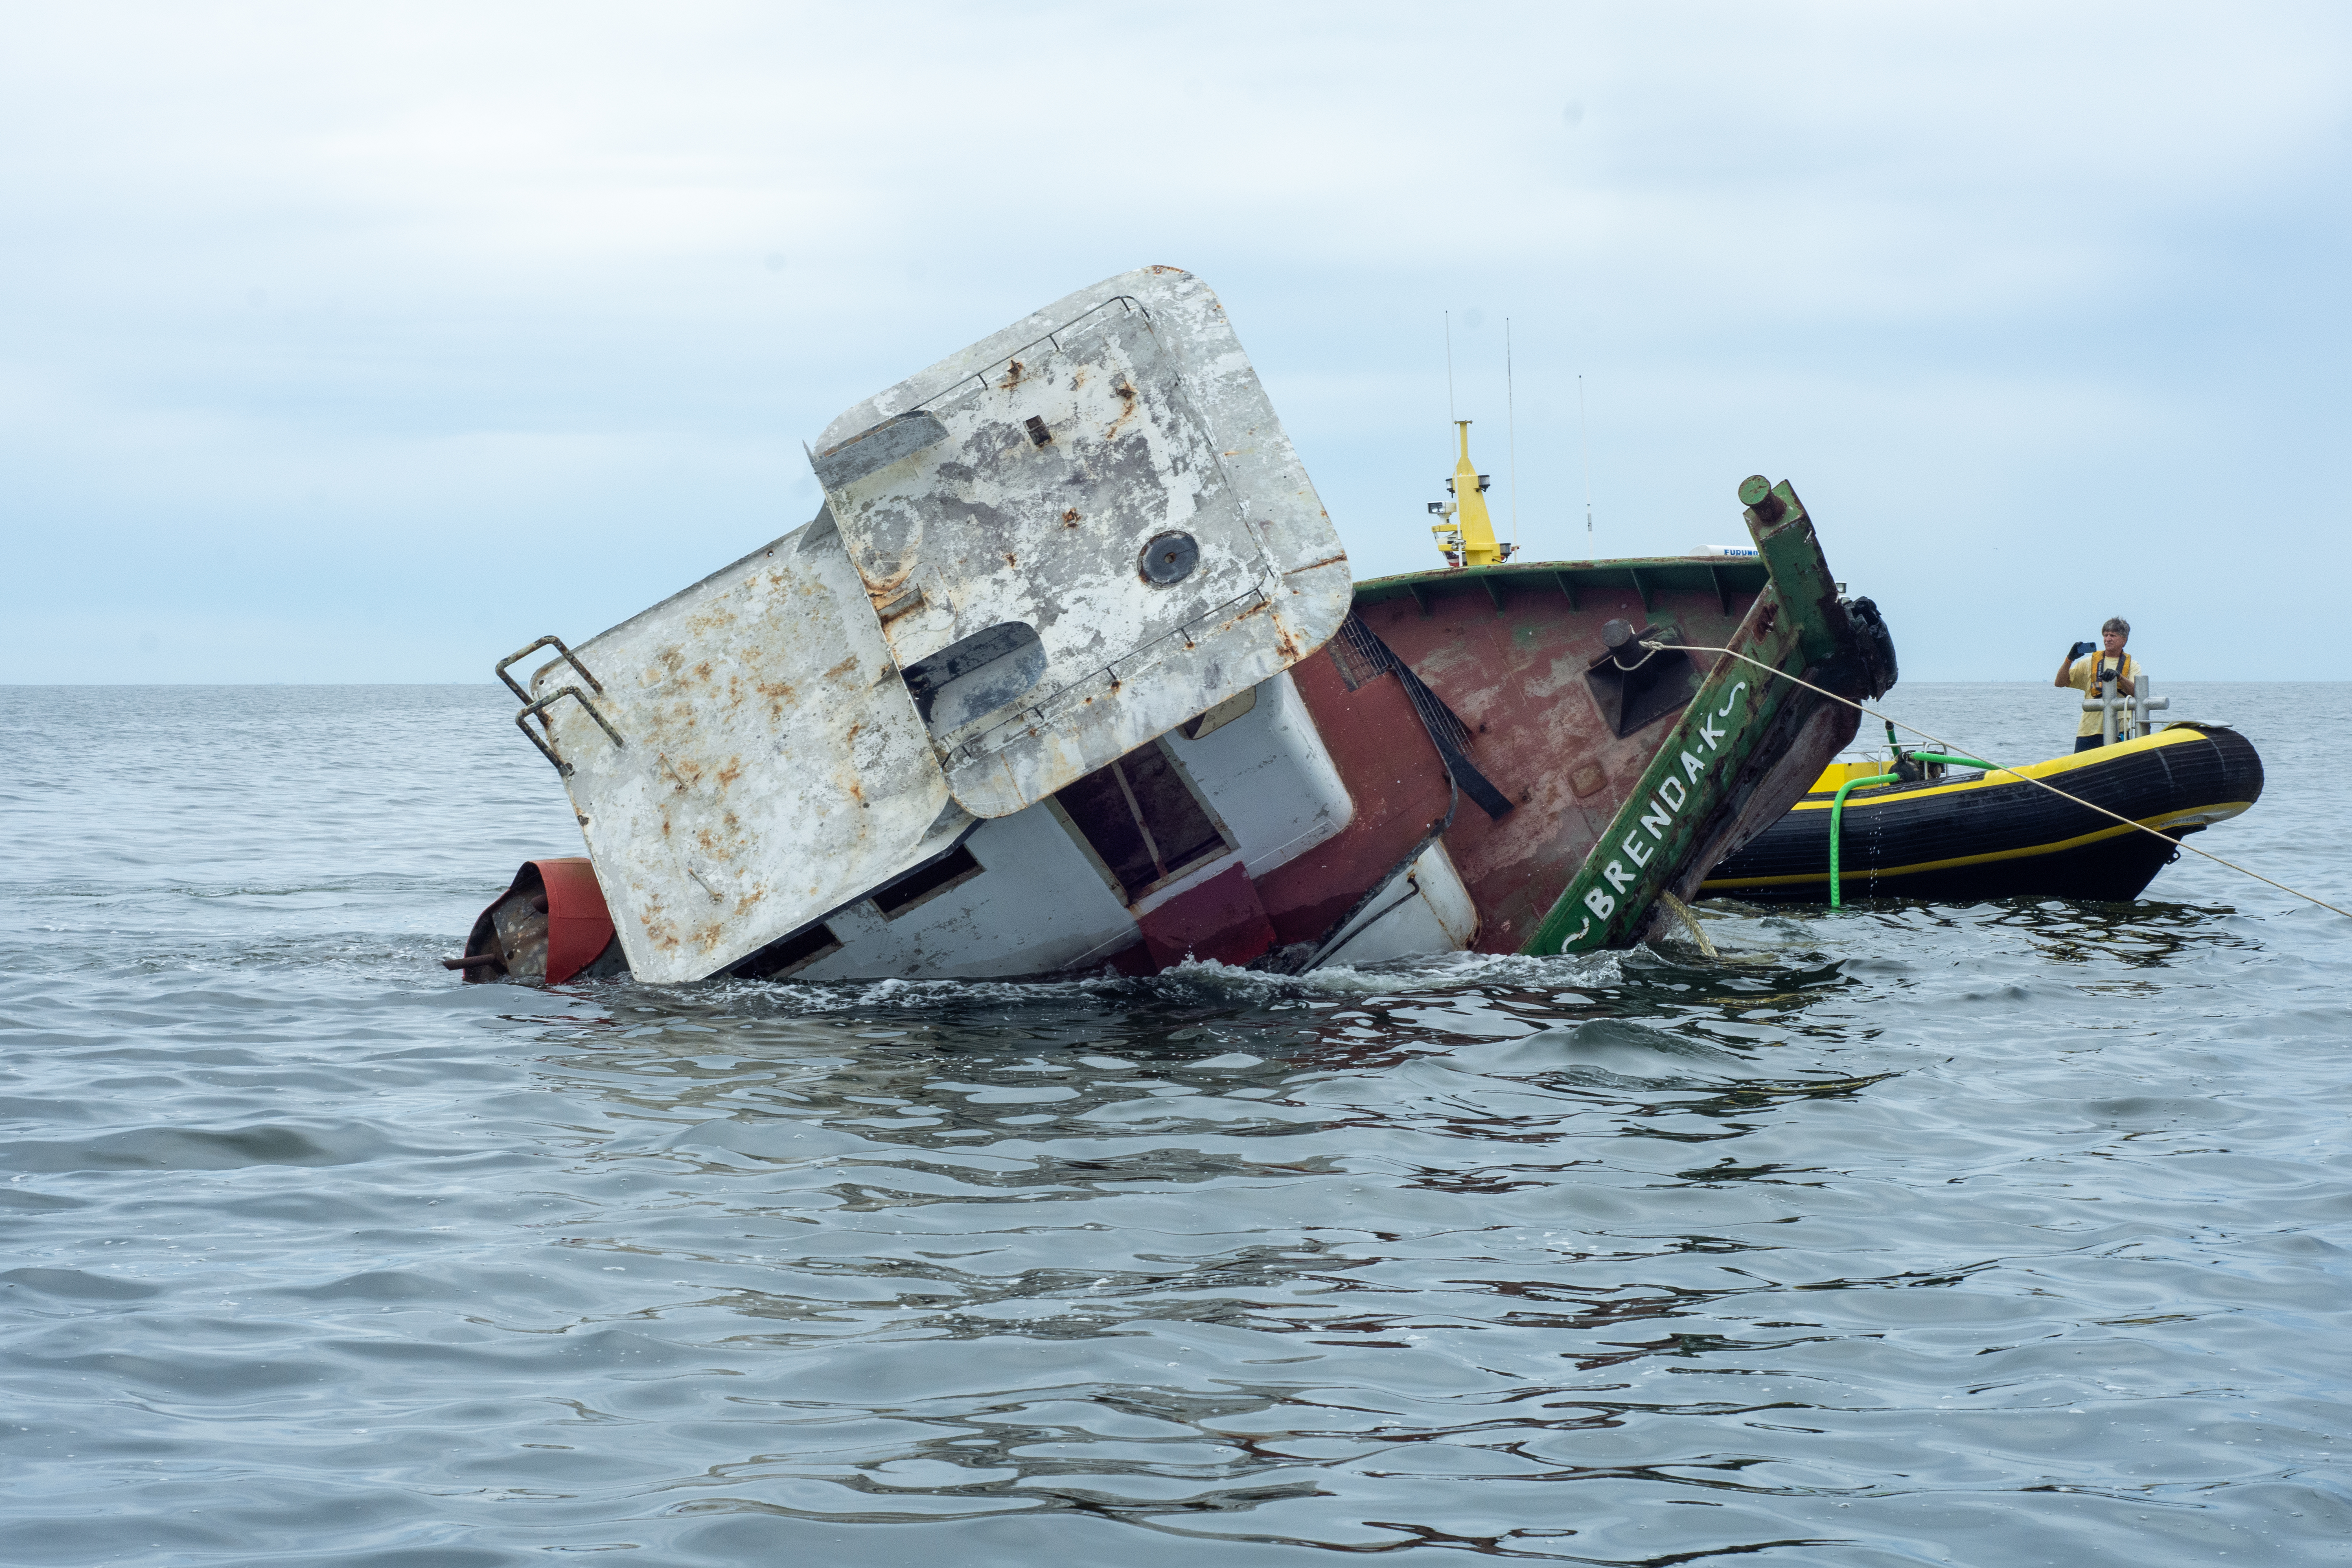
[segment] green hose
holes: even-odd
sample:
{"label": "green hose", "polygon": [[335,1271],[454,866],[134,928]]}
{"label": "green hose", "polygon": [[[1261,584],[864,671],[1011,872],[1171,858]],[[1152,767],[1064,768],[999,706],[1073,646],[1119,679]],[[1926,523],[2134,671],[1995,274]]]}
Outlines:
{"label": "green hose", "polygon": [[2001,771],[1996,764],[1979,759],[1923,751],[1913,751],[1905,754],[1915,760],[1931,763],[1974,767],[1990,772]]}
{"label": "green hose", "polygon": [[1979,759],[1923,751],[1906,751],[1896,739],[1895,724],[1889,720],[1886,723],[1886,740],[1895,763],[1898,764],[1907,757],[1932,763],[1976,767],[1990,772],[1998,770],[1995,765]]}
{"label": "green hose", "polygon": [[1897,782],[1897,774],[1890,773],[1868,777],[1848,780],[1837,789],[1831,810],[1829,855],[1830,903],[1833,909],[1842,907],[1840,879],[1840,847],[1842,813],[1847,794],[1854,788]]}
{"label": "green hose", "polygon": [[[1837,789],[1831,811],[1829,858],[1830,904],[1832,909],[1842,907],[1842,889],[1840,881],[1842,811],[1848,792],[1855,788],[1900,781],[1895,773],[1891,773],[1847,781]],[[1989,773],[2000,771],[1996,765],[1979,759],[1923,751],[1904,752],[1898,747],[1895,752],[1898,761],[1906,759],[1917,762],[1974,767]]]}
{"label": "green hose", "polygon": [[[1848,792],[1858,787],[1899,782],[1899,774],[1891,773],[1847,781],[1837,789],[1831,811],[1829,855],[1830,904],[1832,909],[1842,908],[1841,867],[1841,823],[1843,808]],[[1999,771],[1995,764],[1978,759],[1926,751],[1906,752],[1896,741],[1893,722],[1887,722],[1887,741],[1897,765],[1906,760],[1979,768],[1989,773]]]}

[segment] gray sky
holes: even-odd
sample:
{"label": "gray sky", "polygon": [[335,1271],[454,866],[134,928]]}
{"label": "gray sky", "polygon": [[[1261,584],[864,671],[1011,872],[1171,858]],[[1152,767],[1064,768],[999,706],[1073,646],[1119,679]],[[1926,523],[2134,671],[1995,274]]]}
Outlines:
{"label": "gray sky", "polygon": [[[800,446],[841,408],[1068,290],[1140,263],[1184,265],[1220,291],[1363,576],[1436,563],[1424,508],[1451,466],[1441,310],[1454,311],[1456,399],[1507,519],[1503,321],[1516,343],[1518,531],[1531,558],[1664,553],[1740,537],[1734,486],[1751,470],[1794,480],[1843,580],[1879,599],[1914,679],[2046,679],[2065,644],[2120,610],[2158,680],[2340,675],[2321,658],[2352,559],[2341,514],[2352,319],[2352,11],[2337,5],[1549,4],[1527,6],[532,5],[9,4],[0,59],[0,680],[470,680],[541,631],[584,637],[808,518],[818,499]],[[1595,531],[1585,534],[1577,377],[1584,377]]]}

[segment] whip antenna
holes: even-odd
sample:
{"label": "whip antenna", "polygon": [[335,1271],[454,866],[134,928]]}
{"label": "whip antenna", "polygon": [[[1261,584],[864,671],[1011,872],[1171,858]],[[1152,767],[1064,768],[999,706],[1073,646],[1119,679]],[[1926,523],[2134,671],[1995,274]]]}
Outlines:
{"label": "whip antenna", "polygon": [[1450,325],[1450,310],[1444,312],[1448,395],[1449,425],[1455,422],[1455,405],[1453,361],[1451,352]]}
{"label": "whip antenna", "polygon": [[1507,427],[1508,434],[1508,451],[1511,515],[1511,535],[1513,553],[1517,552],[1517,492],[1516,477],[1515,393],[1513,379],[1510,318],[1506,317],[1507,375]]}
{"label": "whip antenna", "polygon": [[1586,429],[1583,376],[1580,373],[1578,379],[1579,413],[1580,461],[1582,467],[1587,516],[1588,536],[1591,535],[1593,529],[1590,476],[1589,444]]}

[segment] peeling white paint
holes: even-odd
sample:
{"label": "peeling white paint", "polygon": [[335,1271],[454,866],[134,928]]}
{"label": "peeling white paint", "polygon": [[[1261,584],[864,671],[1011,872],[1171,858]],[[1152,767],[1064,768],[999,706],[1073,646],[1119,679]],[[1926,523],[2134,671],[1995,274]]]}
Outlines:
{"label": "peeling white paint", "polygon": [[[606,688],[597,702],[625,742],[615,748],[589,716],[567,701],[551,710],[554,744],[574,771],[565,782],[631,971],[655,984],[709,974],[929,857],[970,820],[954,808],[913,702],[898,679],[835,531],[822,518],[574,648]],[[560,665],[533,678],[537,697],[574,679]]]}
{"label": "peeling white paint", "polygon": [[[1045,668],[1034,688],[999,712],[933,738],[956,799],[982,818],[1012,814],[1289,666],[1324,643],[1346,616],[1352,591],[1343,549],[1212,291],[1176,268],[1144,268],[1079,291],[848,411],[826,429],[818,454],[830,503],[898,663],[910,667],[1000,625],[1030,626],[1045,647]],[[1138,563],[1150,542],[1181,531],[1198,549],[1198,563],[1173,584],[1147,581]],[[863,446],[884,457],[908,447],[919,419],[930,443],[864,471],[849,461]]]}

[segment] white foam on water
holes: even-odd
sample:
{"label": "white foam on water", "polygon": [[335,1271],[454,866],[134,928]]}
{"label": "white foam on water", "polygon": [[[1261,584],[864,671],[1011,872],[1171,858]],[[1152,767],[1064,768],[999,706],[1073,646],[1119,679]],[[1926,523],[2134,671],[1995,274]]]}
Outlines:
{"label": "white foam on water", "polygon": [[822,1014],[870,1010],[904,1010],[998,1003],[1031,1005],[1060,999],[1092,1002],[1122,995],[1167,1001],[1189,997],[1257,1004],[1290,999],[1361,997],[1508,986],[1557,990],[1616,984],[1623,979],[1622,956],[1614,952],[1549,956],[1452,952],[1360,966],[1333,965],[1295,975],[1264,972],[1207,960],[1189,960],[1141,979],[1108,973],[1038,980],[884,979],[810,983],[721,980],[689,989],[699,1002],[761,1001],[790,1013]]}

